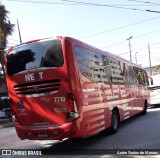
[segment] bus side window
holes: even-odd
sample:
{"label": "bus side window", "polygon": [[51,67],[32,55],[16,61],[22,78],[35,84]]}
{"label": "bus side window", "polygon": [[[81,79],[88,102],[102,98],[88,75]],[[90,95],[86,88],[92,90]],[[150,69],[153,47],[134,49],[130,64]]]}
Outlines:
{"label": "bus side window", "polygon": [[90,68],[90,64],[89,64],[90,62],[89,57],[89,53],[88,51],[76,46],[75,48],[74,46],[74,51],[76,55],[76,59],[78,63],[78,66],[82,75],[90,79],[91,77],[92,79],[92,74],[90,70],[89,72]]}
{"label": "bus side window", "polygon": [[129,65],[125,64],[124,76],[125,80],[125,84],[129,85],[129,73],[128,66]]}
{"label": "bus side window", "polygon": [[109,65],[109,61],[108,57],[103,55],[102,57],[102,61],[103,71],[105,75],[102,76],[105,78],[105,82],[110,82],[111,80],[110,81],[111,73],[110,66]]}
{"label": "bus side window", "polygon": [[147,74],[145,70],[143,70],[144,78],[144,84],[142,85],[147,86],[149,85],[148,77]]}
{"label": "bus side window", "polygon": [[135,74],[138,81],[139,85],[146,85],[147,80],[145,79],[146,77],[145,76],[145,72],[142,70],[138,68],[134,68]]}
{"label": "bus side window", "polygon": [[134,71],[136,78],[138,82],[137,84],[140,84],[140,80],[138,68],[134,67]]}
{"label": "bus side window", "polygon": [[135,75],[134,70],[132,66],[127,67],[129,68],[130,84],[132,85],[136,85],[137,84],[137,80]]}
{"label": "bus side window", "polygon": [[93,80],[96,82],[101,82],[100,66],[101,61],[100,56],[100,54],[98,54],[95,52],[90,52],[90,59],[91,69],[93,72]]}
{"label": "bus side window", "polygon": [[123,63],[122,63],[116,59],[110,58],[109,60],[109,64],[111,72],[111,79],[112,83],[116,83],[123,84],[125,83],[124,74],[124,70]]}
{"label": "bus side window", "polygon": [[125,70],[126,68],[125,63],[121,62],[119,63],[120,65],[120,74],[122,82],[123,83],[125,83]]}

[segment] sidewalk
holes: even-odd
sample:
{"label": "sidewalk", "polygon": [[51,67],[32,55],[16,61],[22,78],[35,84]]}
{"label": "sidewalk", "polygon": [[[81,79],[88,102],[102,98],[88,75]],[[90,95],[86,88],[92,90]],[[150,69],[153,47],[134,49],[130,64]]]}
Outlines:
{"label": "sidewalk", "polygon": [[2,128],[13,127],[14,125],[12,120],[9,120],[9,118],[4,118],[0,117],[0,130]]}

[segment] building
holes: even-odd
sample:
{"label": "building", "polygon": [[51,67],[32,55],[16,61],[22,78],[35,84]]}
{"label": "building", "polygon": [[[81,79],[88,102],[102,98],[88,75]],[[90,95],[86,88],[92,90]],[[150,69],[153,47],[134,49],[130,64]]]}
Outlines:
{"label": "building", "polygon": [[[149,76],[156,75],[160,74],[160,71],[156,71],[155,68],[156,70],[157,64],[156,66],[152,66],[150,71],[150,67],[146,67],[144,68],[146,71],[148,75]],[[152,75],[151,73],[152,71]]]}

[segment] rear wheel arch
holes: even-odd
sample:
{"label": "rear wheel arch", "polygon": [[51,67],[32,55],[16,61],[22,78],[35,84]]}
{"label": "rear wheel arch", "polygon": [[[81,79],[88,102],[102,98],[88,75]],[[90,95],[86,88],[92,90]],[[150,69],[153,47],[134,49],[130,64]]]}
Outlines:
{"label": "rear wheel arch", "polygon": [[112,111],[111,117],[111,121],[110,132],[112,134],[114,134],[118,131],[120,119],[120,116],[118,107],[114,107]]}
{"label": "rear wheel arch", "polygon": [[142,114],[145,115],[147,114],[148,103],[146,99],[144,102],[144,104]]}

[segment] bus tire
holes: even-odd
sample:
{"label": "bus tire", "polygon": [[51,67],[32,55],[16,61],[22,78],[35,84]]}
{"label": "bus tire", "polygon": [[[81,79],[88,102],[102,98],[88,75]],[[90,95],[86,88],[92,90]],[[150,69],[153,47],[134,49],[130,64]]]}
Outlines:
{"label": "bus tire", "polygon": [[119,125],[119,115],[117,111],[115,110],[113,110],[112,113],[111,121],[110,134],[114,134],[118,131]]}
{"label": "bus tire", "polygon": [[147,102],[145,102],[144,105],[143,112],[142,110],[142,115],[146,115],[147,113]]}

